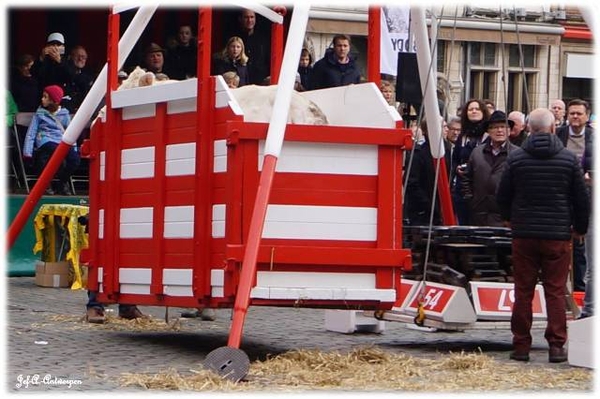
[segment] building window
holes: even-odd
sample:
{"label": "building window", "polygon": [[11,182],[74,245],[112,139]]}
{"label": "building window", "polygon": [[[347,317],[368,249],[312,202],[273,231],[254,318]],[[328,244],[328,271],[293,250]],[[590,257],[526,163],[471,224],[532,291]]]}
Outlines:
{"label": "building window", "polygon": [[486,66],[497,66],[496,57],[496,44],[492,43],[488,43],[472,42],[469,47],[470,47],[470,57],[469,57],[471,65]]}
{"label": "building window", "polygon": [[437,55],[437,72],[445,73],[446,65],[446,46],[447,42],[443,40],[438,40],[437,43],[437,49],[436,47]]}
{"label": "building window", "polygon": [[508,94],[507,103],[507,111],[519,110],[527,115],[531,110],[531,103],[534,84],[536,77],[536,73],[509,72],[508,86],[507,89]]}
{"label": "building window", "polygon": [[521,53],[519,50],[519,45],[515,44],[510,44],[508,51],[509,55],[508,68],[507,106],[507,110],[518,110],[527,114],[534,108],[532,102],[538,76],[537,59],[537,47],[533,45],[521,45]]}
{"label": "building window", "polygon": [[521,52],[518,45],[514,44],[506,45],[503,49],[500,44],[491,43],[469,42],[467,46],[466,60],[471,61],[467,65],[467,98],[490,99],[500,107],[504,107],[508,111],[518,110],[527,113],[534,108],[531,102],[537,86],[537,80],[539,75],[538,60],[539,47],[532,45],[521,45]]}
{"label": "building window", "polygon": [[486,99],[490,99],[495,98],[496,88],[496,78],[497,72],[480,71],[472,70],[470,76],[470,85],[469,98]]}
{"label": "building window", "polygon": [[497,45],[493,43],[469,42],[467,48],[467,58],[470,62],[468,64],[468,98],[477,98],[482,99],[486,98],[493,99],[496,97],[497,89],[497,77],[499,70],[497,63]]}
{"label": "building window", "polygon": [[[523,64],[524,68],[531,68],[535,67],[536,63],[535,45],[521,45]],[[520,58],[521,60],[521,55],[519,49],[519,45],[515,44],[511,44],[509,48],[509,67],[521,67]]]}

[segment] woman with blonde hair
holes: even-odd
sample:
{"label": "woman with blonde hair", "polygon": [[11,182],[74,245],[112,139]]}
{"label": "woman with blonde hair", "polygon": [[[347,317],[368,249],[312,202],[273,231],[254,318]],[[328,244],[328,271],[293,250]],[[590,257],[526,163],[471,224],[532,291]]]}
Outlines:
{"label": "woman with blonde hair", "polygon": [[231,71],[236,72],[239,77],[239,87],[243,86],[249,83],[250,81],[248,70],[249,58],[245,52],[245,47],[242,39],[237,36],[233,36],[228,41],[224,49],[215,57],[214,61],[213,74],[216,75]]}

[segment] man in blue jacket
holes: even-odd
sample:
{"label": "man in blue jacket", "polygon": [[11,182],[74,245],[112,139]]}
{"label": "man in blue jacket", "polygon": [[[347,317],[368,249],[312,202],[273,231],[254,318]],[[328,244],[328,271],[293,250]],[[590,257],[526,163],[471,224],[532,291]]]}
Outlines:
{"label": "man in blue jacket", "polygon": [[511,320],[511,329],[513,336],[513,350],[509,358],[519,361],[528,361],[532,340],[530,331],[532,323],[532,301],[539,276],[543,286],[548,320],[545,335],[549,348],[549,361],[555,363],[567,361],[567,354],[564,345],[567,339],[565,292],[571,260],[571,238],[581,239],[587,233],[590,201],[584,180],[581,165],[575,154],[566,149],[555,134],[554,117],[550,110],[540,108],[531,112],[529,119],[530,134],[521,147],[509,154],[497,193],[497,200],[502,218],[512,230],[512,257],[515,299]]}
{"label": "man in blue jacket", "polygon": [[334,35],[333,42],[333,48],[329,48],[322,59],[316,62],[313,68],[312,83],[311,89],[319,89],[342,86],[360,83],[360,72],[356,63],[356,59],[350,55],[351,41],[350,36],[343,34]]}

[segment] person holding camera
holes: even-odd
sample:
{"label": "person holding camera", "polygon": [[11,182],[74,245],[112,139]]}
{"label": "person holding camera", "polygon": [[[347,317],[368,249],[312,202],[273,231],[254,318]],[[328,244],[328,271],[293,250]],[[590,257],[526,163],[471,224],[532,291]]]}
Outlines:
{"label": "person holding camera", "polygon": [[46,86],[57,85],[64,90],[69,80],[69,73],[65,53],[65,41],[64,37],[61,33],[53,32],[47,38],[46,43],[41,52],[39,57],[34,64],[32,70],[32,74],[37,78],[41,93]]}

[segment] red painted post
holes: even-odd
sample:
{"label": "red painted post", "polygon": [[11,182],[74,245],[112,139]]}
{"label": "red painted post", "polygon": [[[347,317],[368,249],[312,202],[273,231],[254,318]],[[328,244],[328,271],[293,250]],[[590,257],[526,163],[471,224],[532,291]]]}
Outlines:
{"label": "red painted post", "polygon": [[240,277],[240,281],[234,305],[233,318],[228,341],[228,347],[239,348],[243,331],[243,327],[250,300],[250,293],[255,279],[256,267],[258,252],[262,235],[269,199],[277,161],[277,157],[269,154],[264,156],[264,161],[251,220],[250,230],[246,246]]}
{"label": "red painted post", "polygon": [[381,35],[381,6],[370,6],[368,10],[368,53],[367,76],[367,80],[378,85],[380,84],[380,57]]}
{"label": "red painted post", "polygon": [[444,225],[456,225],[456,219],[453,208],[447,171],[444,157],[437,159],[434,158],[434,166],[437,167],[437,162],[441,163],[439,164],[438,188],[437,186],[438,193],[438,197],[440,201],[442,214],[442,218]]}
{"label": "red painted post", "polygon": [[70,150],[72,146],[62,141],[58,146],[27,198],[11,224],[7,233],[8,243],[7,251],[11,249],[14,244],[32,212],[44,192],[49,185],[64,159]]}

